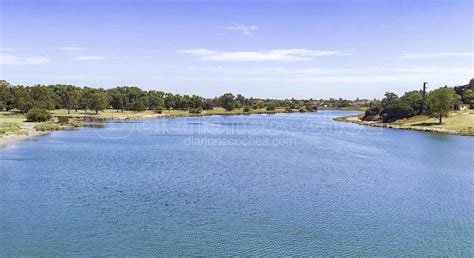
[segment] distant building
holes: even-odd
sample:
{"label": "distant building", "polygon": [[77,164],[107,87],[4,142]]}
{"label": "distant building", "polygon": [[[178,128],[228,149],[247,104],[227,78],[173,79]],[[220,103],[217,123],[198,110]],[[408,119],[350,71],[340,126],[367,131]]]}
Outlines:
{"label": "distant building", "polygon": [[456,110],[460,111],[467,110],[471,107],[470,106],[469,104],[465,104],[461,102],[458,102],[453,105],[453,109]]}

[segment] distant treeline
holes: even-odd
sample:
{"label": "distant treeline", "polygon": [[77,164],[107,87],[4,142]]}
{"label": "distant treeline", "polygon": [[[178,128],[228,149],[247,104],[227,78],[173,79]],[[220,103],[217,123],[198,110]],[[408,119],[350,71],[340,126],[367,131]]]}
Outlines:
{"label": "distant treeline", "polygon": [[423,96],[423,92],[414,90],[407,92],[401,97],[392,92],[386,92],[383,99],[380,101],[372,101],[363,118],[366,121],[376,121],[380,120],[384,122],[392,122],[397,120],[411,117],[417,115],[424,114],[433,116],[439,118],[439,122],[442,123],[442,118],[447,116],[455,103],[459,102],[470,105],[474,105],[474,79],[472,79],[469,84],[452,88],[446,86],[432,91]]}
{"label": "distant treeline", "polygon": [[36,108],[48,110],[59,109],[67,109],[69,114],[72,110],[93,110],[97,113],[103,110],[111,108],[115,109],[119,112],[124,110],[139,111],[152,110],[160,113],[164,110],[187,110],[198,113],[204,110],[210,110],[216,107],[221,107],[229,111],[242,108],[246,110],[264,108],[268,110],[274,110],[278,107],[283,107],[289,109],[300,109],[309,111],[316,110],[318,106],[342,108],[347,107],[368,105],[368,100],[353,100],[338,99],[320,100],[306,99],[302,100],[292,99],[279,100],[271,99],[247,98],[239,94],[235,95],[227,93],[219,97],[209,99],[194,95],[182,95],[153,90],[145,91],[137,87],[122,86],[110,89],[83,87],[79,87],[72,85],[56,85],[14,86],[5,81],[0,81],[0,110],[17,110],[25,114],[31,109]]}

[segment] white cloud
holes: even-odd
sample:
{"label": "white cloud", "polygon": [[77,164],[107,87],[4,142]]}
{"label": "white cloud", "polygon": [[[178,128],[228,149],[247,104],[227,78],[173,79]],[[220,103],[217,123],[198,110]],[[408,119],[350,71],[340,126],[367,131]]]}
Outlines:
{"label": "white cloud", "polygon": [[474,68],[458,67],[409,67],[405,68],[391,67],[344,68],[298,67],[289,68],[287,67],[250,67],[252,68],[241,67],[203,66],[205,67],[188,67],[187,75],[167,79],[206,81],[235,81],[258,82],[262,81],[277,82],[303,82],[326,83],[363,84],[405,83],[410,84],[426,81],[431,81],[444,82],[448,84],[454,81],[468,81],[474,74]]}
{"label": "white cloud", "polygon": [[107,58],[103,56],[78,56],[76,57],[70,58],[70,60],[84,61],[93,60],[103,60]]}
{"label": "white cloud", "polygon": [[69,51],[81,51],[85,50],[85,48],[79,47],[59,47],[55,48],[56,50]]}
{"label": "white cloud", "polygon": [[99,60],[116,59],[124,59],[127,57],[111,56],[104,56],[93,55],[89,56],[79,56],[70,58],[69,60],[78,61],[88,61]]}
{"label": "white cloud", "polygon": [[391,67],[379,67],[357,68],[332,68],[310,67],[291,68],[277,67],[254,67],[250,68],[240,67],[205,66],[203,67],[190,67],[187,69],[191,72],[207,72],[215,74],[220,74],[242,76],[302,76],[325,75],[336,75],[340,76],[359,75],[375,76],[384,75],[397,76],[412,75],[429,76],[442,74],[443,75],[458,75],[469,76],[474,75],[474,68],[464,67],[439,67],[435,66],[421,67],[409,67],[405,68]]}
{"label": "white cloud", "polygon": [[6,55],[0,55],[0,65],[34,65],[50,63],[51,61],[52,60],[48,57],[38,56],[26,56]]}
{"label": "white cloud", "polygon": [[349,55],[348,51],[320,51],[304,49],[277,49],[265,51],[232,52],[226,51],[217,51],[205,49],[190,49],[178,51],[179,53],[192,55],[196,56],[205,61],[302,61],[313,60],[318,57],[331,56],[340,56]]}
{"label": "white cloud", "polygon": [[453,57],[474,57],[474,52],[433,52],[431,53],[404,53],[400,55],[401,60],[402,59],[421,59],[432,58]]}
{"label": "white cloud", "polygon": [[254,25],[246,26],[248,25],[238,24],[235,23],[231,26],[226,27],[226,29],[234,31],[237,31],[247,36],[252,36],[254,31],[258,29],[258,27]]}

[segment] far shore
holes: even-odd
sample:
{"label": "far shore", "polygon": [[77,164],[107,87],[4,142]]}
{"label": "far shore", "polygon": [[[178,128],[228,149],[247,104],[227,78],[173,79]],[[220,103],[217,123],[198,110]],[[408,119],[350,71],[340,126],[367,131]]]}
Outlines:
{"label": "far shore", "polygon": [[[27,122],[24,115],[11,112],[0,112],[0,130],[2,124],[13,124],[18,126],[15,130],[7,131],[3,134],[0,134],[0,147],[48,134],[50,131],[69,129],[75,127],[81,127],[82,121],[93,121],[133,120],[169,118],[205,116],[226,115],[248,115],[265,114],[290,113],[284,108],[277,108],[271,111],[265,109],[251,110],[248,113],[238,109],[231,111],[227,111],[221,108],[214,108],[216,109],[204,111],[198,114],[193,114],[187,111],[181,110],[165,110],[161,115],[151,111],[136,112],[132,111],[125,111],[123,112],[109,109],[96,114],[92,111],[86,112],[82,110],[78,111],[71,111],[69,115],[66,109],[51,111],[53,117],[53,121],[41,123],[35,123]],[[61,116],[67,116],[71,122],[68,124],[60,125],[57,118]],[[300,112],[295,109],[291,111],[297,113]],[[331,108],[324,108],[325,111]],[[350,110],[346,108],[342,110]],[[336,108],[331,110],[337,110]]]}
{"label": "far shore", "polygon": [[442,134],[468,136],[474,136],[474,110],[468,110],[466,111],[453,111],[448,117],[444,119],[442,124],[439,124],[437,118],[432,118],[424,115],[420,115],[405,119],[400,120],[390,123],[385,123],[378,121],[362,121],[362,115],[357,115],[334,118],[335,121],[355,123],[361,125],[386,128],[421,131]]}

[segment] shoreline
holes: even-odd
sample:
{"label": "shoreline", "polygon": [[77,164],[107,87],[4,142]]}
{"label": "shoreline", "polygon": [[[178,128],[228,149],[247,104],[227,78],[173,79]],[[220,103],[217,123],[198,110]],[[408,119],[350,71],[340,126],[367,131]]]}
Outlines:
{"label": "shoreline", "polygon": [[[221,116],[248,115],[267,115],[281,113],[291,113],[284,110],[279,109],[272,111],[263,110],[257,111],[245,112],[241,111],[233,112],[220,111],[207,113],[193,114],[186,112],[171,114],[172,113],[164,114],[149,114],[145,112],[141,112],[133,113],[133,116],[127,116],[122,113],[118,112],[114,115],[109,117],[105,117],[100,114],[96,116],[88,114],[81,115],[77,113],[73,115],[65,115],[69,118],[79,122],[98,121],[104,122],[115,121],[137,120],[154,119],[180,118],[189,117]],[[34,127],[44,124],[51,123],[51,122],[38,123],[26,122],[21,122],[21,132],[8,132],[4,135],[0,135],[0,148],[23,141],[25,141],[37,137],[46,135],[53,131],[58,131],[56,130],[46,130],[44,131],[38,130]],[[68,124],[62,126],[58,123],[52,123],[59,126],[60,130],[65,130],[73,128],[75,127]],[[82,125],[74,128],[83,127]],[[59,115],[55,115],[56,118]]]}
{"label": "shoreline", "polygon": [[[89,114],[74,114],[64,115],[79,122],[96,121],[108,122],[119,121],[134,120],[159,119],[193,117],[221,116],[258,115],[269,115],[287,113],[289,114],[294,113],[301,113],[297,111],[291,112],[282,109],[278,109],[273,111],[261,110],[246,112],[241,111],[233,112],[220,111],[214,112],[195,114],[188,113],[170,114],[151,114],[144,112],[138,112],[133,114],[133,116],[123,116],[123,114],[119,112],[116,113],[116,116],[104,117],[99,113],[97,116]],[[39,123],[23,122],[21,127],[22,131],[20,133],[8,132],[4,135],[0,135],[0,148],[37,137],[46,135],[55,130],[40,131],[35,129],[36,126],[46,123]],[[337,109],[322,108],[321,111],[328,111],[332,110],[339,111],[361,111],[359,110]],[[57,125],[63,130],[71,129],[73,127],[69,125]]]}
{"label": "shoreline", "polygon": [[18,134],[19,133],[13,133],[9,132],[4,135],[0,138],[0,148],[6,147],[6,146],[20,142],[29,140],[33,138],[46,135],[50,133],[50,131],[38,131],[34,128],[36,125],[35,123],[31,123],[25,122],[23,125],[22,129],[23,129],[22,133]]}
{"label": "shoreline", "polygon": [[474,136],[474,133],[468,132],[464,132],[461,130],[457,130],[444,128],[423,126],[419,125],[400,124],[392,123],[387,123],[371,121],[365,121],[361,120],[361,115],[350,115],[352,116],[337,117],[333,119],[334,121],[351,123],[360,124],[358,125],[377,127],[402,130],[409,130],[439,134],[461,136]]}

